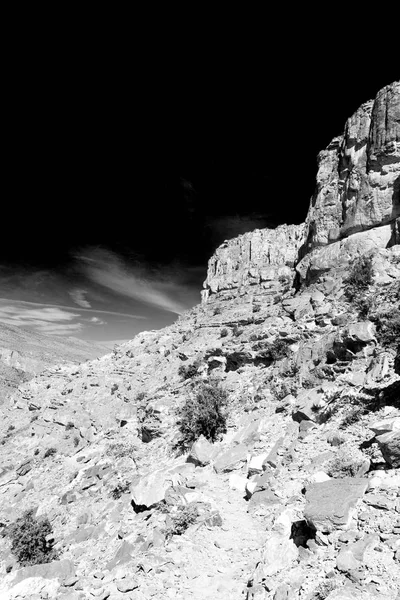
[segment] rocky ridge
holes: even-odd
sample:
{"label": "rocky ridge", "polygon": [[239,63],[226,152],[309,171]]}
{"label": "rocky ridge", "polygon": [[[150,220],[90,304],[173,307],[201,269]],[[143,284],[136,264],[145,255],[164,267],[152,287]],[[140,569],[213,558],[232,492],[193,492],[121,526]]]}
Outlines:
{"label": "rocky ridge", "polygon": [[110,346],[83,341],[73,337],[63,338],[41,334],[10,325],[0,324],[0,403],[17,388],[19,383],[28,380],[35,375],[54,365],[68,362],[77,364],[90,359],[106,354],[110,350]]}
{"label": "rocky ridge", "polygon": [[[144,332],[99,359],[76,366],[60,365],[24,384],[2,408],[0,459],[0,521],[4,536],[0,538],[1,598],[119,599],[127,598],[323,600],[399,600],[400,560],[400,385],[397,311],[400,300],[399,196],[399,83],[381,89],[375,101],[364,104],[347,123],[344,136],[330,149],[323,177],[320,164],[316,192],[305,224],[249,233],[222,244],[210,261],[202,302],[165,330]],[[219,386],[228,393],[227,432],[213,445],[203,437],[183,453],[176,450],[180,438],[178,410],[195,392],[200,382]],[[48,564],[19,567],[11,550],[6,528],[31,507],[38,518],[46,516],[52,525],[58,559]],[[348,299],[348,278],[355,260],[369,256],[373,278],[363,292],[363,304]],[[172,527],[182,514],[194,516],[181,531]],[[351,172],[363,182],[357,195],[349,181]]]}

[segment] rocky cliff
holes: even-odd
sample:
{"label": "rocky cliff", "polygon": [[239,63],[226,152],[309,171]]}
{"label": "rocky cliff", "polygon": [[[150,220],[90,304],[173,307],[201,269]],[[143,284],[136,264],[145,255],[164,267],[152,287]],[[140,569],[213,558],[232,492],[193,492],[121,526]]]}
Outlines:
{"label": "rocky cliff", "polygon": [[[321,234],[336,222],[329,203],[339,199],[333,193],[324,211],[313,201],[306,224],[249,233],[222,245],[210,261],[204,296],[209,297],[166,329],[142,333],[102,358],[76,366],[60,365],[20,386],[3,407],[0,425],[0,597],[5,600],[34,599],[85,600],[89,598],[205,600],[399,600],[400,542],[400,392],[399,355],[400,319],[400,245],[392,230],[398,217],[382,208],[378,222],[376,209],[367,229],[346,227],[341,219],[338,237]],[[387,181],[397,207],[392,140],[399,134],[391,115],[397,112],[390,90],[399,90],[395,83],[377,96],[392,99],[363,105],[357,118],[349,121],[345,136],[326,151],[340,155],[342,145],[364,148],[368,128],[367,161],[351,159],[365,176],[364,191],[370,184],[371,163],[380,160],[379,178],[387,166],[391,174]],[[226,418],[226,430],[209,440],[204,436],[182,446],[182,407],[198,408],[204,389],[211,393]],[[16,541],[13,532],[26,510],[38,520],[48,518],[45,540],[39,540],[42,552],[51,545],[54,561],[27,565],[15,552],[27,540],[26,531]],[[369,200],[362,193],[355,201],[354,215],[367,210]],[[329,170],[332,183],[340,170],[338,157],[336,168]],[[309,237],[311,221],[320,238]],[[361,258],[357,272],[353,268],[355,258]]]}
{"label": "rocky cliff", "polygon": [[[240,291],[249,286],[260,284],[265,288],[271,286],[279,289],[279,278],[294,278],[294,267],[298,265],[297,271],[303,280],[347,263],[361,252],[387,247],[400,241],[400,82],[394,82],[379,91],[374,101],[365,102],[347,121],[343,135],[334,138],[327,148],[319,154],[315,193],[312,198],[305,223],[301,225],[280,226],[275,230],[255,231],[223,243],[217,250],[209,262],[207,278],[204,284],[203,302],[211,295],[228,289]],[[333,246],[319,252],[313,250],[328,246]],[[350,236],[357,233],[361,234],[354,238]]]}

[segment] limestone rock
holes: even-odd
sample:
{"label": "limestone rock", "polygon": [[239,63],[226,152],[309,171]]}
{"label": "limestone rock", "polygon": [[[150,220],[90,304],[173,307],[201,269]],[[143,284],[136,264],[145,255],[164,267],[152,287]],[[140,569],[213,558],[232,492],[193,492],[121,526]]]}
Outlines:
{"label": "limestone rock", "polygon": [[164,500],[166,490],[172,485],[178,485],[184,480],[185,474],[193,473],[194,465],[189,463],[177,464],[177,465],[153,471],[141,479],[139,483],[132,488],[132,500],[137,507],[144,507],[149,508]]}
{"label": "limestone rock", "polygon": [[255,230],[223,243],[209,261],[207,276],[204,287],[211,295],[224,290],[237,290],[244,287],[256,284],[265,284],[280,289],[279,278],[291,281],[293,276],[293,270],[301,243],[303,227],[302,225],[282,225],[273,230]]}
{"label": "limestone rock", "polygon": [[241,466],[247,459],[247,448],[244,444],[239,444],[235,446],[224,451],[215,458],[214,464],[214,468],[217,473],[228,472],[233,470]]}
{"label": "limestone rock", "polygon": [[393,222],[400,214],[398,179],[400,170],[400,82],[394,82],[379,91],[374,101],[366,102],[348,119],[343,136],[334,139],[324,152],[320,152],[316,192],[312,198],[306,222],[306,252],[316,247],[326,245],[356,232]]}
{"label": "limestone rock", "polygon": [[306,491],[306,500],[307,502],[304,514],[307,521],[317,530],[326,533],[332,532],[336,529],[348,529],[351,523],[353,510],[358,500],[362,497],[368,486],[368,480],[359,478],[344,478],[342,479],[333,479],[324,482],[312,484]]}
{"label": "limestone rock", "polygon": [[394,468],[400,467],[400,431],[391,431],[382,435],[378,436],[376,439],[378,443],[383,456],[385,460],[388,464]]}
{"label": "limestone rock", "polygon": [[218,450],[202,435],[196,440],[189,453],[187,461],[199,465],[206,465],[210,463]]}
{"label": "limestone rock", "polygon": [[400,431],[400,417],[394,417],[382,420],[373,423],[369,427],[375,434],[379,436],[385,433],[396,431]]}

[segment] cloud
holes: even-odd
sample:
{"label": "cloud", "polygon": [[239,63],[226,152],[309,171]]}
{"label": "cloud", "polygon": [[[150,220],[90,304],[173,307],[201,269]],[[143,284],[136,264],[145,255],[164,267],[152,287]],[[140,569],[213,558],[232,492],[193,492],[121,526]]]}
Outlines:
{"label": "cloud", "polygon": [[82,323],[77,322],[73,323],[69,322],[76,320],[80,315],[72,312],[68,312],[59,308],[54,307],[32,308],[24,306],[25,303],[17,303],[12,305],[0,303],[0,321],[6,324],[35,330],[40,333],[63,335],[69,335],[79,332],[83,327]]}
{"label": "cloud", "polygon": [[89,319],[89,322],[98,325],[103,325],[107,324],[106,322],[97,317],[91,317],[93,318]]}
{"label": "cloud", "polygon": [[91,304],[86,300],[85,296],[89,293],[85,290],[81,289],[75,289],[68,292],[73,301],[78,305],[83,308],[91,309]]}
{"label": "cloud", "polygon": [[76,256],[85,276],[94,282],[112,291],[116,294],[136,300],[144,304],[177,314],[181,314],[194,304],[194,292],[198,296],[191,286],[183,282],[181,274],[177,271],[173,272],[169,269],[159,270],[155,272],[146,269],[142,266],[132,266],[115,253],[104,249],[88,249]]}

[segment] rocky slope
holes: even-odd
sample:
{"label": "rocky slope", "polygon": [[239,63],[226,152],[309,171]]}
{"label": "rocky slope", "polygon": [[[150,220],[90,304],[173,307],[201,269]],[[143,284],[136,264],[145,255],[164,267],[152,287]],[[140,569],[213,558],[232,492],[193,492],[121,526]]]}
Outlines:
{"label": "rocky slope", "polygon": [[[343,137],[328,148],[330,158],[318,173],[317,189],[305,224],[249,233],[224,243],[211,258],[201,303],[164,330],[142,333],[104,357],[76,366],[60,365],[22,385],[2,409],[0,457],[0,520],[4,537],[0,538],[1,598],[119,599],[127,598],[323,600],[395,600],[400,598],[400,408],[399,343],[400,261],[398,176],[400,166],[399,83],[385,88],[348,121]],[[204,438],[180,452],[179,408],[200,389],[201,383],[226,391],[227,432],[212,444]],[[53,562],[20,568],[11,550],[9,526],[28,509],[51,522],[58,559]],[[352,295],[349,279],[358,258],[366,257],[371,278]],[[352,171],[362,182],[356,195],[349,180]]]}
{"label": "rocky slope", "polygon": [[38,373],[54,365],[68,362],[79,363],[105,354],[110,351],[105,345],[86,342],[73,337],[59,338],[30,331],[17,327],[0,323],[0,402],[17,388],[19,383],[28,380]]}

